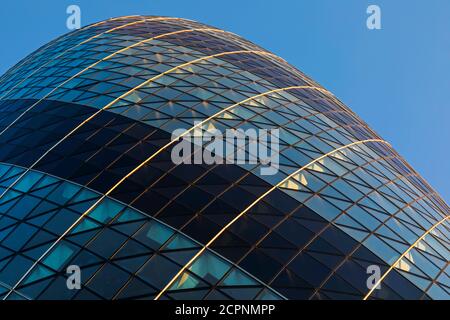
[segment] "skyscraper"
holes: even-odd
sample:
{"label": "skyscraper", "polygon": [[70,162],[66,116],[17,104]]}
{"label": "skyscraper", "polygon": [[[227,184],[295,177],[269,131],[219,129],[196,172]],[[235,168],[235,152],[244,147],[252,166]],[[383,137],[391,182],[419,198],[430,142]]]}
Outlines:
{"label": "skyscraper", "polygon": [[[409,299],[446,299],[450,298],[449,261],[449,207],[439,196],[395,151],[392,147],[331,93],[277,56],[234,34],[188,20],[166,17],[133,16],[111,19],[88,26],[58,38],[28,56],[0,78],[0,298],[5,299]],[[229,129],[276,129],[279,133],[279,161],[276,174],[261,174],[262,163],[175,163],[171,156],[177,141],[171,138],[175,129],[184,129],[188,134],[211,129],[222,131]],[[80,288],[70,270],[80,271]],[[207,149],[202,140],[193,153]]]}

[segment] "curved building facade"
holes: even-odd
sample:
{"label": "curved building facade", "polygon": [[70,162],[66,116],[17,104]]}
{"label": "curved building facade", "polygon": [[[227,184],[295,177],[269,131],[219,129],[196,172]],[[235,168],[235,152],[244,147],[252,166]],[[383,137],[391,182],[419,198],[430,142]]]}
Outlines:
{"label": "curved building facade", "polygon": [[[148,16],[132,16],[111,19],[88,26],[58,38],[28,56],[0,78],[0,299],[446,299],[450,299],[449,260],[449,206],[389,145],[329,92],[282,59],[234,34],[185,19]],[[278,129],[279,166],[276,174],[261,174],[261,164],[229,163],[175,163],[171,157],[176,140],[172,139],[173,130],[184,129],[187,134],[208,129]],[[200,141],[191,152],[203,151],[208,145]]]}

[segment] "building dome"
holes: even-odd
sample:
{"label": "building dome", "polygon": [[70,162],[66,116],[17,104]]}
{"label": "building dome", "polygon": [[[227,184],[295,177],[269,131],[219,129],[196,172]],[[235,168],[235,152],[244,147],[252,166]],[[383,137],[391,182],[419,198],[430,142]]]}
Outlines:
{"label": "building dome", "polygon": [[[235,34],[185,19],[149,16],[131,16],[106,20],[63,35],[25,58],[0,78],[0,299],[449,299],[449,206],[389,145],[331,93],[280,58]],[[181,136],[173,136],[174,130],[183,129],[185,135],[212,129],[222,131],[229,129],[278,130],[279,161],[276,172],[264,174],[261,163],[174,163],[172,153]],[[193,153],[205,151],[209,145],[193,141]]]}

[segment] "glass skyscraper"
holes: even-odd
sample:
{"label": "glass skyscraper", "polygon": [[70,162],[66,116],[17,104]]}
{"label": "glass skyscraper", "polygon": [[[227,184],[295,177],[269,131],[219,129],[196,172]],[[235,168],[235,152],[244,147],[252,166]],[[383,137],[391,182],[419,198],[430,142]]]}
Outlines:
{"label": "glass skyscraper", "polygon": [[[0,78],[0,299],[450,299],[449,243],[450,239],[449,206],[392,147],[331,93],[279,57],[232,33],[185,19],[148,16],[130,16],[106,20],[69,33],[56,39],[25,58]],[[177,127],[191,131],[207,129],[279,129],[279,171],[273,175],[261,175],[260,164],[175,164],[170,157],[174,144],[171,135]],[[68,266],[79,266],[81,283],[80,289],[68,287]]]}

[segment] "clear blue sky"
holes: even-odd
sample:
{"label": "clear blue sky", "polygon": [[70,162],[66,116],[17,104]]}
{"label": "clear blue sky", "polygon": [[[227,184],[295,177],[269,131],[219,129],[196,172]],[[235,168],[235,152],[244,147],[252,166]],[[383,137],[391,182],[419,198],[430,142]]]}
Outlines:
{"label": "clear blue sky", "polygon": [[[330,90],[359,115],[376,131],[393,145],[419,173],[437,189],[447,202],[450,197],[450,0],[442,0],[228,0],[67,0],[15,0],[2,2],[0,13],[0,38],[2,42],[0,53],[0,74],[37,48],[67,31],[65,24],[67,5],[74,4],[81,6],[83,25],[112,17],[133,14],[176,16],[200,21],[238,34],[281,56]],[[369,4],[380,5],[382,12],[382,30],[367,30],[366,25],[366,9]]]}

